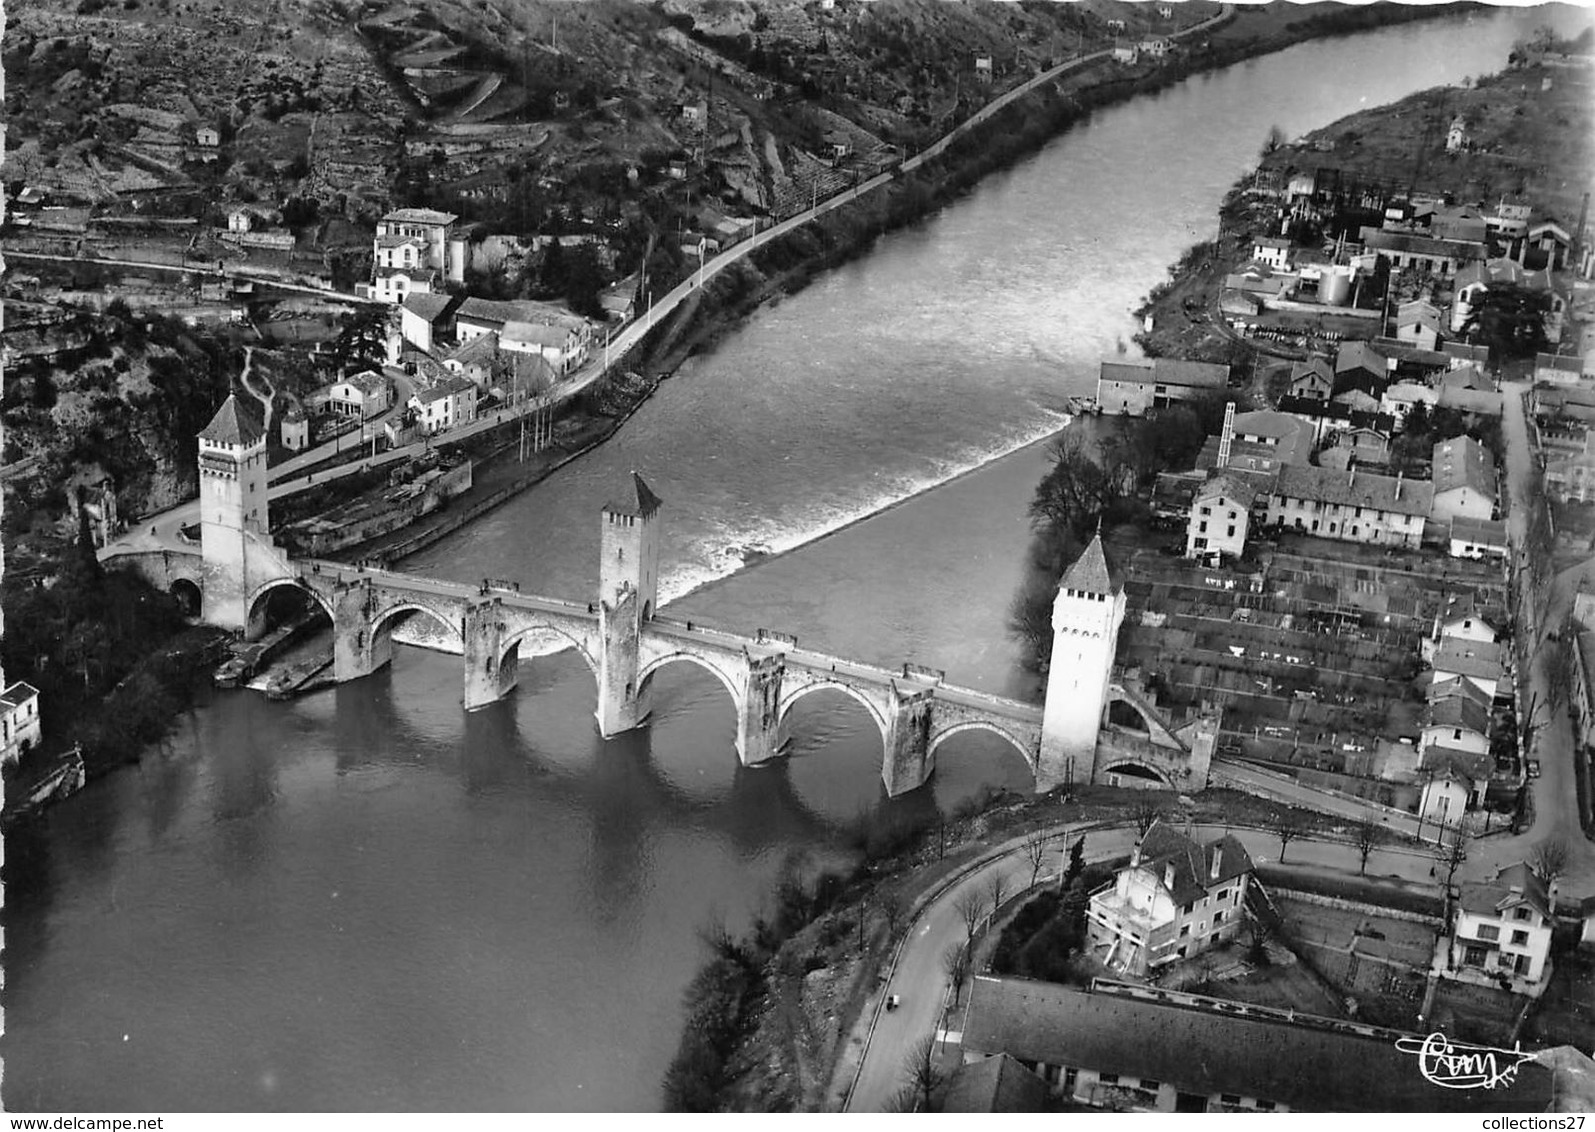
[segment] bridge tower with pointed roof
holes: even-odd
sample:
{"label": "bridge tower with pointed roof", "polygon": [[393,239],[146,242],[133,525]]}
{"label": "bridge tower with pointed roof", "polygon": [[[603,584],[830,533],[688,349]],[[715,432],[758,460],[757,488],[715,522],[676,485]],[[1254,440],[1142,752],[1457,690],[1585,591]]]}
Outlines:
{"label": "bridge tower with pointed roof", "polygon": [[1037,775],[1037,790],[1092,781],[1098,737],[1106,704],[1119,631],[1125,612],[1126,600],[1122,584],[1112,575],[1099,533],[1064,574],[1053,606],[1052,621],[1054,636],[1046,692]]}
{"label": "bridge tower with pointed roof", "polygon": [[257,580],[250,577],[252,560],[249,544],[253,539],[269,543],[266,437],[264,426],[252,408],[231,394],[198,437],[202,553],[204,570],[202,619],[207,623],[235,629],[247,629],[249,597]]}
{"label": "bridge tower with pointed roof", "polygon": [[639,726],[649,714],[645,690],[639,686],[639,649],[642,625],[654,616],[657,594],[661,502],[638,473],[633,472],[635,503],[607,503],[602,510],[599,598],[600,628],[604,644],[599,665],[597,718],[601,734],[608,737]]}

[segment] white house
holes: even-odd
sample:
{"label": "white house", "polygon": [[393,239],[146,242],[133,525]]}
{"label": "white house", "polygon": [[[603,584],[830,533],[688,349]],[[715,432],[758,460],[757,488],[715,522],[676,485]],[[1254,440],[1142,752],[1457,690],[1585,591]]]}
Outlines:
{"label": "white house", "polygon": [[400,329],[404,340],[423,352],[430,353],[437,345],[445,332],[450,319],[461,303],[460,297],[441,293],[414,292],[405,297],[400,307]]}
{"label": "white house", "polygon": [[310,432],[309,421],[304,413],[296,407],[287,410],[282,416],[280,424],[280,435],[282,446],[291,451],[301,451],[310,447]]}
{"label": "white house", "polygon": [[1277,271],[1286,271],[1289,266],[1291,243],[1289,239],[1273,236],[1255,237],[1252,243],[1251,259],[1265,264]]}
{"label": "white house", "polygon": [[1432,410],[1438,402],[1438,391],[1427,385],[1410,381],[1394,382],[1381,393],[1379,407],[1381,412],[1394,417],[1398,423],[1404,423],[1406,418],[1419,403]]}
{"label": "white house", "polygon": [[1459,115],[1452,120],[1447,133],[1446,148],[1447,152],[1457,152],[1467,144],[1468,137],[1465,119]]}
{"label": "white house", "polygon": [[424,390],[419,390],[411,396],[407,406],[416,414],[417,424],[423,433],[430,435],[475,421],[477,414],[477,387],[468,377],[451,376]]}
{"label": "white house", "polygon": [[373,247],[373,274],[371,288],[373,297],[392,303],[401,303],[410,293],[436,291],[443,280],[462,284],[469,261],[469,244],[454,228],[458,216],[425,208],[406,208],[390,212],[378,222]]}
{"label": "white house", "polygon": [[1432,484],[1406,481],[1401,478],[1361,472],[1354,467],[1346,471],[1303,465],[1283,466],[1268,503],[1268,523],[1328,538],[1385,545],[1419,546],[1432,503]]}
{"label": "white house", "polygon": [[0,669],[0,685],[4,690],[0,697],[0,764],[13,764],[40,742],[42,733],[39,710],[39,690],[21,680],[7,684]]}
{"label": "white house", "polygon": [[1255,495],[1254,490],[1235,476],[1219,474],[1211,477],[1196,492],[1188,518],[1186,557],[1211,561],[1227,556],[1234,558],[1243,555],[1251,508]]}
{"label": "white house", "polygon": [[329,407],[334,413],[359,419],[369,419],[386,411],[392,405],[392,389],[390,381],[383,375],[374,371],[363,371],[331,385],[328,398]]}
{"label": "white house", "polygon": [[1437,612],[1430,635],[1421,643],[1420,650],[1424,662],[1432,664],[1436,652],[1443,641],[1448,638],[1477,643],[1495,644],[1499,637],[1499,627],[1477,607],[1471,596],[1454,596]]}
{"label": "white house", "polygon": [[1502,869],[1492,884],[1462,884],[1449,931],[1437,944],[1434,971],[1438,977],[1485,986],[1499,987],[1532,997],[1541,995],[1553,969],[1549,958],[1554,917],[1555,885],[1549,889],[1524,862]]}
{"label": "white house", "polygon": [[1398,340],[1412,343],[1422,349],[1429,350],[1437,349],[1443,323],[1441,312],[1431,304],[1422,300],[1401,304],[1396,319],[1396,336]]}
{"label": "white house", "polygon": [[1253,865],[1243,845],[1228,834],[1201,845],[1160,820],[1147,830],[1126,868],[1119,871],[1113,883],[1091,895],[1087,913],[1089,946],[1093,957],[1112,969],[1140,976],[1199,953],[1236,936],[1245,920],[1244,901]]}
{"label": "white house", "polygon": [[1449,637],[1444,637],[1438,644],[1433,661],[1434,679],[1437,683],[1448,677],[1459,677],[1469,681],[1493,699],[1496,694],[1503,672],[1503,650],[1500,644]]}
{"label": "white house", "polygon": [[1472,437],[1462,436],[1436,442],[1432,451],[1433,505],[1430,517],[1443,521],[1459,518],[1488,520],[1493,517],[1496,495],[1496,471],[1493,456],[1481,443]]}
{"label": "white house", "polygon": [[1137,47],[1130,45],[1117,45],[1113,48],[1112,55],[1114,62],[1130,65],[1136,64],[1138,57]]}
{"label": "white house", "polygon": [[1505,522],[1497,520],[1483,520],[1458,517],[1451,520],[1449,531],[1449,543],[1448,552],[1451,557],[1478,559],[1489,558],[1504,559],[1511,551]]}
{"label": "white house", "polygon": [[215,128],[208,126],[201,126],[195,130],[196,144],[202,148],[216,148],[220,143],[220,134]]}
{"label": "white house", "polygon": [[555,321],[522,322],[516,321],[505,323],[500,333],[500,347],[507,351],[532,354],[542,357],[558,376],[566,374],[586,361],[592,338],[591,325],[584,320],[572,316]]}

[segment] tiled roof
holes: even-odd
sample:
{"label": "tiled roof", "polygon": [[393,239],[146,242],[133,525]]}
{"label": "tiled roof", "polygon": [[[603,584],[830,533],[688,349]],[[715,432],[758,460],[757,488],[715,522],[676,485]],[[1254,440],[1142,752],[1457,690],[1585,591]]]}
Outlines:
{"label": "tiled roof", "polygon": [[1321,376],[1327,388],[1333,386],[1334,373],[1328,361],[1320,357],[1314,357],[1309,359],[1294,363],[1291,370],[1291,384],[1295,385],[1299,380],[1314,374]]}
{"label": "tiled roof", "polygon": [[1427,702],[1433,704],[1452,698],[1459,698],[1473,703],[1481,709],[1487,712],[1490,706],[1490,697],[1472,681],[1460,675],[1441,675],[1432,680],[1428,691]]}
{"label": "tiled roof", "polygon": [[1499,676],[1502,670],[1502,646],[1496,643],[1476,641],[1453,637],[1445,637],[1441,641],[1433,662],[1433,667],[1436,673],[1450,673],[1482,679],[1493,679]]}
{"label": "tiled roof", "polygon": [[456,215],[425,208],[401,208],[388,213],[381,218],[386,222],[443,225],[453,224],[458,218]]}
{"label": "tiled roof", "polygon": [[375,246],[379,248],[394,248],[412,244],[420,246],[423,242],[420,237],[394,234],[383,234],[375,237]]}
{"label": "tiled roof", "polygon": [[445,293],[420,292],[408,295],[402,305],[405,310],[429,322],[435,321],[447,311],[456,301],[456,296]]}
{"label": "tiled roof", "polygon": [[1348,472],[1306,465],[1285,465],[1280,471],[1274,493],[1284,497],[1352,506],[1370,507],[1382,511],[1427,517],[1432,509],[1433,486],[1427,483],[1368,473],[1354,469]]}
{"label": "tiled roof", "polygon": [[1102,361],[1100,368],[1101,380],[1145,384],[1168,384],[1188,387],[1223,388],[1228,380],[1229,367],[1225,365],[1159,358],[1137,361]]}
{"label": "tiled roof", "polygon": [[1481,546],[1506,547],[1508,539],[1505,523],[1499,520],[1484,520],[1458,516],[1451,520],[1450,538]]}
{"label": "tiled roof", "polygon": [[1100,537],[1098,533],[1065,573],[1060,583],[1060,589],[1099,594],[1111,594],[1117,592],[1120,587],[1113,581]]}
{"label": "tiled roof", "polygon": [[548,347],[562,347],[568,344],[574,331],[570,328],[541,323],[513,321],[505,323],[501,335],[504,342],[519,342]]}
{"label": "tiled roof", "polygon": [[467,340],[445,356],[445,361],[455,361],[463,365],[478,361],[490,362],[499,349],[498,333],[490,331]]}
{"label": "tiled roof", "polygon": [[[1186,904],[1203,897],[1207,891],[1254,870],[1248,853],[1238,840],[1227,834],[1201,845],[1165,821],[1158,820],[1149,828],[1138,846],[1136,867],[1151,871],[1163,881],[1177,904]],[[1172,883],[1167,883],[1172,870]]]}
{"label": "tiled roof", "polygon": [[942,1113],[1038,1113],[1043,1111],[1050,1090],[1047,1082],[1006,1053],[961,1065],[950,1078],[940,1108]]}
{"label": "tiled roof", "polygon": [[1233,1094],[1260,1098],[1301,1111],[1434,1112],[1543,1112],[1551,1097],[1551,1077],[1544,1067],[1526,1063],[1511,1083],[1492,1090],[1456,1090],[1433,1085],[1418,1071],[1412,1055],[1399,1049],[1387,1033],[1364,1036],[1305,1018],[1297,1021],[1255,1013],[1222,1012],[1036,981],[978,976],[973,980],[963,1037],[965,1051],[1005,1052],[1022,1061],[1109,1072],[1172,1084],[1179,1091],[1204,1095]]}
{"label": "tiled roof", "polygon": [[1433,743],[1423,752],[1420,768],[1438,778],[1450,774],[1468,779],[1475,783],[1484,782],[1490,778],[1494,768],[1494,759],[1490,754],[1470,751]]}
{"label": "tiled roof", "polygon": [[1362,369],[1382,377],[1388,372],[1387,359],[1366,343],[1354,341],[1342,343],[1338,348],[1334,368],[1337,375],[1353,369]]}
{"label": "tiled roof", "polygon": [[1457,729],[1464,728],[1482,735],[1488,735],[1489,723],[1488,711],[1464,696],[1450,695],[1431,702],[1427,705],[1423,717],[1425,726],[1432,726]]}
{"label": "tiled roof", "polygon": [[200,435],[201,439],[216,443],[235,445],[247,445],[258,441],[264,434],[264,427],[254,401],[246,403],[239,400],[236,394],[230,394]]}
{"label": "tiled roof", "polygon": [[1470,486],[1493,500],[1496,493],[1494,457],[1473,437],[1463,436],[1437,441],[1432,449],[1432,477],[1436,494]]}
{"label": "tiled roof", "polygon": [[1485,915],[1493,915],[1524,903],[1543,916],[1549,917],[1552,911],[1546,886],[1525,863],[1521,862],[1500,870],[1494,882],[1489,884],[1465,884],[1460,887],[1461,905],[1467,911]]}
{"label": "tiled roof", "polygon": [[1461,261],[1482,258],[1485,249],[1482,242],[1439,239],[1427,236],[1401,232],[1394,232],[1365,227],[1361,230],[1362,242],[1370,250],[1399,252],[1409,254],[1448,257]]}
{"label": "tiled roof", "polygon": [[1199,500],[1220,497],[1232,500],[1244,511],[1250,508],[1257,494],[1252,485],[1235,475],[1221,473],[1212,477],[1196,492],[1195,499]]}

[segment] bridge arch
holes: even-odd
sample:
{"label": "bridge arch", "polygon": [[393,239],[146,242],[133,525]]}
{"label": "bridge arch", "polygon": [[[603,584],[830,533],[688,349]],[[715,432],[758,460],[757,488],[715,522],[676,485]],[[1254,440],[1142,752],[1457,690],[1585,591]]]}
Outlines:
{"label": "bridge arch", "polygon": [[573,633],[551,621],[538,621],[519,627],[502,641],[502,652],[498,658],[500,665],[523,639],[535,633],[551,633],[565,640],[571,649],[579,655],[596,679],[599,672],[599,665],[597,659],[591,655],[584,641]]}
{"label": "bridge arch", "polygon": [[841,681],[826,679],[816,679],[789,692],[784,691],[780,698],[777,711],[777,725],[783,727],[796,702],[809,694],[828,689],[838,691],[862,705],[877,726],[884,746],[887,742],[889,727],[888,720],[880,707],[861,691]]}
{"label": "bridge arch", "polygon": [[203,609],[203,592],[201,584],[197,579],[185,576],[180,576],[173,579],[168,588],[168,593],[177,601],[185,616],[192,618],[198,617]]}
{"label": "bridge arch", "polygon": [[638,694],[646,689],[651,678],[658,670],[673,662],[686,662],[699,666],[714,675],[725,688],[731,698],[734,707],[739,713],[742,709],[742,693],[731,675],[703,656],[687,651],[678,650],[651,660],[639,670],[637,680]]}
{"label": "bridge arch", "polygon": [[[291,588],[313,600],[327,616],[329,620],[334,620],[334,611],[324,596],[315,589],[296,578],[284,577],[270,580],[256,588],[249,596],[246,609],[249,621],[253,622],[262,611],[261,605],[273,591],[283,588]],[[173,590],[176,590],[177,582],[173,582]]]}
{"label": "bridge arch", "polygon": [[[1122,761],[1105,767],[1099,776],[1114,785],[1143,786],[1147,788],[1159,787],[1172,789],[1174,785],[1165,775],[1147,764],[1133,761]],[[1120,780],[1132,780],[1125,783]]]}
{"label": "bridge arch", "polygon": [[1034,773],[1037,753],[1031,749],[1018,738],[995,721],[985,720],[967,720],[944,728],[932,736],[927,746],[927,759],[933,758],[938,747],[945,741],[958,734],[973,730],[983,730],[994,734],[1008,741]]}
{"label": "bridge arch", "polygon": [[400,601],[378,612],[371,624],[370,631],[373,641],[396,618],[403,614],[412,613],[420,613],[443,626],[453,639],[461,642],[463,649],[463,639],[460,626],[448,616],[425,604],[413,601]]}

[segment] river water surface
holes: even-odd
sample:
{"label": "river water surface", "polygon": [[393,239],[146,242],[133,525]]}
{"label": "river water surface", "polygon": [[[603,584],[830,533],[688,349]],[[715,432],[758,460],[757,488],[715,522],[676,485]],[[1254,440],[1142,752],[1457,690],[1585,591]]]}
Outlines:
{"label": "river water surface", "polygon": [[[183,723],[166,751],[104,781],[7,839],[4,1107],[47,1110],[424,1109],[652,1109],[680,1030],[680,993],[701,957],[695,931],[711,917],[745,927],[789,855],[816,863],[845,854],[845,827],[880,802],[878,734],[862,709],[832,692],[807,697],[796,709],[792,757],[768,769],[737,768],[731,704],[713,677],[685,665],[660,672],[651,727],[606,743],[593,732],[593,677],[570,653],[521,663],[519,689],[499,705],[463,714],[458,658],[401,648],[390,670],[288,705],[222,692]],[[1034,691],[1001,627],[1028,533],[1023,511],[1068,394],[1090,392],[1097,361],[1135,330],[1128,313],[1187,245],[1211,234],[1217,204],[1277,123],[1289,137],[1422,88],[1493,70],[1544,13],[1505,10],[1467,21],[1414,25],[1295,47],[1100,113],[919,226],[884,238],[870,254],[751,319],[709,355],[687,363],[609,444],[404,567],[450,578],[512,577],[533,591],[587,599],[595,586],[598,508],[640,470],[665,502],[664,589],[678,613],[744,630],[766,625],[860,660],[932,664],[955,681],[1019,696]],[[932,786],[890,805],[910,810],[952,805],[984,784],[1026,786],[1023,762],[977,733],[944,745]],[[902,506],[731,578],[745,550],[787,551],[909,495]]]}

